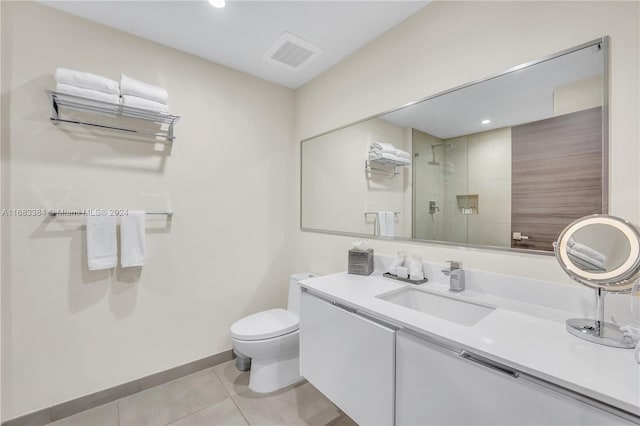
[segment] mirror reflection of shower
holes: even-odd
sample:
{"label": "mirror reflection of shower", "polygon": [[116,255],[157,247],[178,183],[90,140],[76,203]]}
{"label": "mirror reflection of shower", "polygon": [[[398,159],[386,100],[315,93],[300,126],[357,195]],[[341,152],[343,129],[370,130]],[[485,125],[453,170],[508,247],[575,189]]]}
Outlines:
{"label": "mirror reflection of shower", "polygon": [[[433,165],[440,166],[444,162],[444,174],[447,175],[455,174],[456,166],[454,162],[450,160],[447,160],[447,151],[453,150],[457,147],[455,143],[451,142],[441,142],[443,143],[433,144],[431,146],[432,159],[428,163],[428,165]],[[436,149],[442,147],[443,147],[441,158],[441,160],[438,160],[437,157]]]}
{"label": "mirror reflection of shower", "polygon": [[439,143],[441,144],[437,144],[431,145],[432,159],[428,164],[431,165],[441,165],[439,164],[441,163],[436,161],[436,157],[435,148],[437,147],[444,146],[444,143]]}
{"label": "mirror reflection of shower", "polygon": [[458,137],[445,140],[413,128],[412,136],[414,153],[413,182],[414,199],[413,208],[413,237],[419,239],[467,242],[467,216],[458,214],[456,194],[467,194],[467,137]]}
{"label": "mirror reflection of shower", "polygon": [[429,203],[429,213],[430,215],[434,215],[437,211],[440,211],[440,208],[436,205],[436,201],[430,200]]}

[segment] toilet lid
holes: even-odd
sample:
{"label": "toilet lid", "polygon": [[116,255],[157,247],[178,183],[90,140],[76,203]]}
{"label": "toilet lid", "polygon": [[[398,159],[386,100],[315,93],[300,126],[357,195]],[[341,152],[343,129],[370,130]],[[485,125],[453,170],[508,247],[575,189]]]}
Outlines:
{"label": "toilet lid", "polygon": [[233,338],[241,340],[262,340],[287,334],[299,328],[299,318],[294,314],[284,309],[278,308],[259,312],[240,319],[231,326],[230,331]]}

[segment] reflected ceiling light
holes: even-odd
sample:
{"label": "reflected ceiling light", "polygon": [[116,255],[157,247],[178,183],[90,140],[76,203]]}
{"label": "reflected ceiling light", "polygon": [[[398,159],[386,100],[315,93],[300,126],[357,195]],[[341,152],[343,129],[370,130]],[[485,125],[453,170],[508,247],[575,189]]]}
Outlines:
{"label": "reflected ceiling light", "polygon": [[214,7],[218,8],[222,8],[225,7],[226,4],[225,0],[208,0],[210,4]]}
{"label": "reflected ceiling light", "polygon": [[491,120],[485,119],[486,120],[482,120],[481,123],[482,124],[487,124],[491,123]]}

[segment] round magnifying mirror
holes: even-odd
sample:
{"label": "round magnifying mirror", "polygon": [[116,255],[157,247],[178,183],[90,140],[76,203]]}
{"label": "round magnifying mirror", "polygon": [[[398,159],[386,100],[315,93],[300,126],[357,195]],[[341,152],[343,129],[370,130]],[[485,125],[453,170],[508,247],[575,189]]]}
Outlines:
{"label": "round magnifying mirror", "polygon": [[616,347],[633,348],[635,343],[624,337],[616,325],[604,322],[604,292],[629,292],[640,275],[640,234],[636,228],[626,220],[606,215],[592,215],[576,220],[563,230],[554,246],[556,258],[566,273],[580,283],[596,289],[596,319],[571,319],[567,321],[567,331],[579,337],[593,342]]}

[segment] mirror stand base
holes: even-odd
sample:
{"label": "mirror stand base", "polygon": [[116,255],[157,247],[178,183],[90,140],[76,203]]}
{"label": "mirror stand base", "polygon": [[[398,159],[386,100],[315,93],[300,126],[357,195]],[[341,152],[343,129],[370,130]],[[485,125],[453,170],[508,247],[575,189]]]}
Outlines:
{"label": "mirror stand base", "polygon": [[566,320],[566,330],[571,334],[582,339],[599,344],[613,347],[631,349],[635,347],[636,343],[629,338],[625,338],[624,334],[619,329],[615,324],[604,322],[598,328],[598,322],[593,319],[579,319],[575,318]]}

